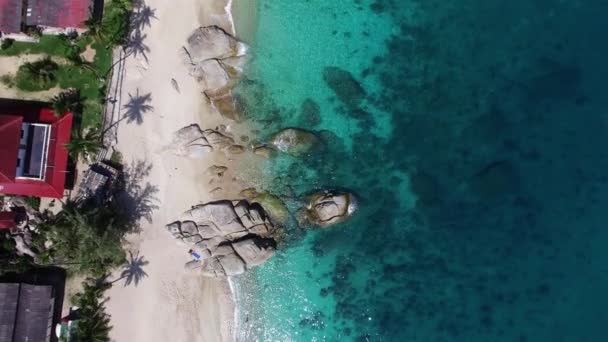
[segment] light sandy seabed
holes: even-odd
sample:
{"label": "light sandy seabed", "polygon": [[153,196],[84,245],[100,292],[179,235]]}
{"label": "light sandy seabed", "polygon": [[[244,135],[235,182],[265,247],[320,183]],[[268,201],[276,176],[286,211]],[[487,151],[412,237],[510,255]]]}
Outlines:
{"label": "light sandy seabed", "polygon": [[[224,12],[226,0],[146,0],[146,5],[155,10],[156,19],[151,19],[151,27],[144,29],[145,43],[149,48],[147,59],[140,55],[126,58],[122,82],[117,75],[113,83],[121,88],[116,95],[115,119],[123,115],[125,106],[131,96],[151,94],[151,110],[143,115],[141,124],[123,119],[118,127],[113,146],[123,154],[123,160],[128,167],[143,162],[151,166],[150,172],[142,180],[140,185],[156,187],[151,204],[159,207],[153,211],[151,223],[142,219],[142,232],[129,237],[128,249],[150,263],[142,268],[148,275],[137,285],[125,286],[119,281],[108,291],[107,309],[113,326],[111,336],[114,341],[151,342],[225,341],[233,339],[231,330],[233,311],[230,291],[226,281],[213,280],[185,272],[183,266],[189,259],[188,246],[179,246],[165,230],[165,224],[177,220],[180,214],[196,204],[214,199],[227,198],[238,198],[238,193],[249,185],[234,170],[255,172],[256,158],[249,151],[242,155],[227,157],[219,152],[210,153],[206,160],[192,160],[162,152],[176,130],[196,122],[204,129],[224,124],[232,131],[237,142],[240,136],[248,132],[246,127],[238,127],[222,118],[205,100],[197,83],[188,75],[179,53],[189,34],[200,25],[217,24],[229,31],[231,26]],[[210,165],[223,165],[230,168],[222,180],[210,183],[210,177],[205,172]],[[176,80],[180,89],[179,93],[172,87],[171,78]],[[121,274],[119,269],[113,276],[117,279]],[[209,192],[220,186],[222,191]],[[110,97],[115,93],[110,89]]]}

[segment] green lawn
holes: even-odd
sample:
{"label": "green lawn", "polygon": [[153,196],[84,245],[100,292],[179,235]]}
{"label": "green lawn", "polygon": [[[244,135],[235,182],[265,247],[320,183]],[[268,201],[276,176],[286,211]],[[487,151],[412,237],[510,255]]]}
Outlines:
{"label": "green lawn", "polygon": [[69,54],[71,49],[69,40],[62,36],[54,36],[48,35],[40,37],[40,42],[36,43],[19,42],[15,41],[9,48],[0,50],[0,55],[5,56],[15,56],[23,54],[46,54],[54,56],[67,57]]}
{"label": "green lawn", "polygon": [[[0,56],[15,56],[25,54],[41,54],[65,59],[71,62],[66,63],[60,62],[57,70],[53,71],[51,79],[45,78],[41,80],[22,68],[13,79],[6,75],[1,75],[0,81],[24,91],[36,91],[47,90],[57,86],[63,89],[78,89],[83,100],[83,110],[81,124],[81,128],[87,128],[101,125],[106,88],[110,69],[112,65],[112,49],[123,42],[126,36],[129,19],[129,0],[112,0],[107,2],[104,11],[104,16],[99,23],[95,24],[91,34],[84,34],[73,40],[65,36],[46,35],[41,37],[38,43],[14,42],[7,49],[0,49]],[[93,61],[89,63],[73,63],[79,54],[86,50],[87,46],[91,46],[96,52]]]}

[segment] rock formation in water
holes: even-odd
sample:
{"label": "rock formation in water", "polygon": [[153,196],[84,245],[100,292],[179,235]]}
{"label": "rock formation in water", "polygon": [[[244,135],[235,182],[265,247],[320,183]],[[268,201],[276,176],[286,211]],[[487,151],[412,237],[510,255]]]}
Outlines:
{"label": "rock formation in water", "polygon": [[282,152],[297,156],[303,155],[307,153],[319,144],[320,140],[315,134],[306,130],[295,128],[288,128],[283,130],[282,130],[274,135],[271,140],[271,144],[277,149]]}
{"label": "rock formation in water", "polygon": [[354,195],[346,192],[324,190],[326,191],[316,192],[306,197],[306,207],[301,209],[298,213],[298,221],[303,225],[308,223],[316,226],[325,227],[343,222],[353,215],[357,208],[357,202]]}
{"label": "rock formation in water", "polygon": [[194,77],[203,85],[204,93],[223,116],[233,120],[240,120],[240,110],[237,99],[232,94],[232,89],[241,77],[247,58],[246,54],[247,46],[217,26],[207,26],[196,29],[187,40],[187,44],[183,47],[184,59],[189,68],[190,75]]}
{"label": "rock formation in water", "polygon": [[244,151],[244,147],[240,145],[236,145],[234,139],[223,133],[218,130],[201,130],[197,124],[193,124],[177,131],[174,135],[171,144],[165,148],[178,156],[186,156],[192,158],[203,158],[205,154],[217,150],[234,154],[241,153]]}
{"label": "rock formation in water", "polygon": [[276,242],[272,236],[275,232],[275,227],[260,204],[256,203],[251,203],[245,200],[235,201],[222,200],[199,205],[186,212],[181,219],[166,226],[167,230],[177,239],[191,246],[192,250],[201,256],[201,260],[197,260],[187,263],[186,268],[190,270],[199,271],[202,275],[210,277],[222,277],[242,274],[249,268],[262,264],[275,254]]}

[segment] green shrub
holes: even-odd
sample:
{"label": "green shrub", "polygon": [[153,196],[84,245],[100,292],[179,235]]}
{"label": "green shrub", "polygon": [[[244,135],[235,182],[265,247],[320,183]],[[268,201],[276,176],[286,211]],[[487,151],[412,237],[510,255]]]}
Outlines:
{"label": "green shrub", "polygon": [[14,79],[11,75],[7,74],[0,76],[0,82],[10,88],[14,87],[15,85]]}
{"label": "green shrub", "polygon": [[29,62],[22,64],[19,68],[15,77],[15,83],[18,89],[28,91],[38,91],[47,90],[53,87],[57,84],[57,73],[60,68],[59,65],[48,57],[35,62]]}
{"label": "green shrub", "polygon": [[117,201],[109,201],[101,205],[92,202],[77,204],[73,202],[67,202],[62,211],[53,219],[39,225],[40,230],[46,239],[54,243],[49,255],[55,260],[60,260],[65,263],[72,272],[99,277],[108,272],[111,268],[119,266],[125,262],[126,256],[122,246],[122,239],[125,234],[135,229],[135,223],[125,216],[123,208],[118,205]]}
{"label": "green shrub", "polygon": [[113,150],[110,160],[113,164],[118,165],[122,165],[123,161],[123,156],[121,152],[117,150]]}
{"label": "green shrub", "polygon": [[4,38],[6,39],[3,39],[1,44],[0,47],[3,51],[4,50],[8,49],[13,46],[14,42],[15,42],[14,39],[8,38]]}
{"label": "green shrub", "polygon": [[40,209],[41,201],[42,200],[38,197],[28,196],[29,197],[25,197],[25,203],[30,207],[33,209],[38,210]]}
{"label": "green shrub", "polygon": [[78,308],[79,319],[75,321],[73,327],[70,331],[70,335],[68,340],[78,342],[104,342],[110,340],[109,333],[111,329],[110,322],[110,317],[105,311],[104,291],[109,287],[106,285],[98,285],[94,279],[87,279],[83,284],[83,291],[75,295],[72,299],[73,302]]}

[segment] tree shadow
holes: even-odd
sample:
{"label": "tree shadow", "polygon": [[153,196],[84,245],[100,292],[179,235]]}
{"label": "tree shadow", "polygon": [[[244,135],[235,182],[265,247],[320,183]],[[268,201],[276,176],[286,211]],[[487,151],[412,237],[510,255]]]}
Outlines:
{"label": "tree shadow", "polygon": [[151,93],[140,95],[138,88],[135,95],[128,94],[129,98],[128,102],[122,107],[127,110],[126,111],[123,116],[123,119],[126,119],[128,123],[134,122],[140,126],[143,122],[143,118],[146,113],[154,110],[154,107],[149,104],[152,99]]}
{"label": "tree shadow", "polygon": [[120,277],[115,282],[119,280],[124,280],[124,287],[128,286],[132,284],[137,287],[140,282],[143,278],[148,277],[148,275],[142,268],[150,263],[145,260],[143,256],[139,256],[139,252],[135,255],[131,252],[129,252],[129,259],[127,263],[123,266],[123,270]]}
{"label": "tree shadow", "polygon": [[139,31],[147,27],[151,27],[151,23],[152,19],[158,20],[155,14],[156,10],[145,4],[142,1],[138,3],[136,8],[132,14],[131,19],[131,24],[134,31]]}
{"label": "tree shadow", "polygon": [[145,161],[137,161],[124,168],[122,176],[122,191],[117,194],[117,199],[126,217],[133,222],[137,222],[143,218],[150,223],[152,222],[152,213],[159,208],[158,203],[158,199],[156,195],[159,191],[158,187],[147,182],[144,183],[144,179],[148,176],[153,166]]}
{"label": "tree shadow", "polygon": [[151,51],[149,47],[145,44],[145,39],[147,38],[147,34],[142,34],[141,30],[135,30],[129,37],[125,48],[128,53],[134,55],[135,57],[142,56],[147,62],[148,60],[147,54]]}

